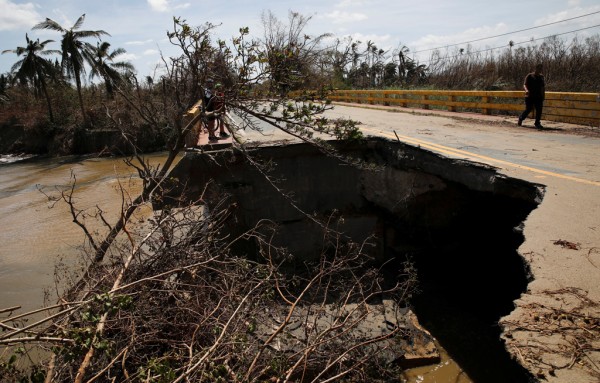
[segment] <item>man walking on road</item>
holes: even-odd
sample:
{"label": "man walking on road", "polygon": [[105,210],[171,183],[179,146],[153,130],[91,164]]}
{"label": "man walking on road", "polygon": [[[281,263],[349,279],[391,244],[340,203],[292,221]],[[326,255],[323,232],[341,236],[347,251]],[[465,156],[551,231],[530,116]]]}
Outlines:
{"label": "man walking on road", "polygon": [[542,113],[545,96],[545,81],[543,73],[542,75],[543,65],[541,64],[537,64],[534,72],[529,73],[526,77],[524,82],[525,98],[525,103],[526,107],[518,119],[518,126],[521,126],[523,121],[535,107],[535,127],[539,129],[543,128],[540,121]]}

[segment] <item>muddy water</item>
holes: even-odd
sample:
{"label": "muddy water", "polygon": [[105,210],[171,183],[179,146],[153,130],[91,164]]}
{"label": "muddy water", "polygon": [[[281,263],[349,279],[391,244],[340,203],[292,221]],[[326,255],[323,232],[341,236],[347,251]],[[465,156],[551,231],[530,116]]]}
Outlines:
{"label": "muddy water", "polygon": [[431,365],[415,368],[405,371],[401,379],[401,383],[473,383],[469,376],[462,369],[449,355],[440,345],[436,343],[437,347],[440,352],[440,362],[434,365]]}
{"label": "muddy water", "polygon": [[[55,264],[60,262],[69,267],[75,267],[80,260],[85,239],[81,229],[73,223],[67,203],[49,201],[47,196],[58,197],[61,191],[71,188],[74,176],[76,180],[75,201],[80,209],[90,209],[99,205],[113,223],[120,206],[122,185],[134,198],[140,190],[140,182],[134,172],[119,159],[69,157],[57,159],[30,160],[15,163],[13,158],[0,162],[0,308],[22,306],[21,312],[41,307],[44,301],[44,288],[53,294]],[[408,383],[472,383],[469,378],[442,348],[442,360],[439,364],[408,370],[399,380]],[[163,163],[165,158],[164,154],[157,154],[149,157],[150,163]],[[96,223],[90,222],[93,228]]]}
{"label": "muddy water", "polygon": [[[0,164],[0,307],[22,306],[23,310],[40,307],[43,302],[43,288],[53,290],[55,265],[59,262],[75,266],[81,256],[81,247],[84,243],[84,234],[73,222],[66,203],[50,201],[40,190],[52,197],[60,197],[60,191],[70,189],[74,179],[76,180],[74,198],[77,206],[83,210],[99,206],[105,211],[109,221],[113,221],[120,208],[121,194],[120,184],[134,197],[140,189],[139,179],[121,159],[93,158],[86,159],[70,157],[58,159],[46,159]],[[150,158],[151,162],[164,162],[165,155],[155,155]]]}

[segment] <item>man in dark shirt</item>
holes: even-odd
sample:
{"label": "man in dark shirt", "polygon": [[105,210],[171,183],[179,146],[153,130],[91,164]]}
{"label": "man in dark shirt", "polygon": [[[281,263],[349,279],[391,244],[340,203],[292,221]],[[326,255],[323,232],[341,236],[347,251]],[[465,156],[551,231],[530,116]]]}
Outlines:
{"label": "man in dark shirt", "polygon": [[525,103],[526,107],[518,119],[518,126],[522,126],[522,121],[526,118],[534,107],[536,111],[535,116],[535,127],[539,129],[543,128],[540,121],[542,113],[545,96],[545,81],[543,73],[542,75],[543,65],[541,64],[537,64],[534,72],[529,73],[526,77],[524,82],[525,98]]}
{"label": "man in dark shirt", "polygon": [[[217,120],[223,108],[223,105],[218,103],[215,88],[214,80],[208,79],[206,83],[206,87],[204,90],[204,98],[203,102],[206,126],[209,134],[209,143],[217,143],[219,138],[216,136],[217,124]],[[221,127],[221,135],[225,138],[224,131]]]}

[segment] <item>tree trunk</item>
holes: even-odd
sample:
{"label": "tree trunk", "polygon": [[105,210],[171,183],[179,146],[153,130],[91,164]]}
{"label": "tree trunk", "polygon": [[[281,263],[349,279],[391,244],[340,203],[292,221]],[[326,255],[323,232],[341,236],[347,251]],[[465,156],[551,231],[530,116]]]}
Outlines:
{"label": "tree trunk", "polygon": [[81,86],[81,81],[78,72],[75,77],[78,95],[81,110],[84,123],[87,122],[87,117],[85,111],[82,95]]}
{"label": "tree trunk", "polygon": [[48,108],[49,118],[52,123],[54,123],[53,111],[52,109],[51,100],[48,93],[45,81],[42,76],[38,74],[40,78],[42,90],[46,99]]}

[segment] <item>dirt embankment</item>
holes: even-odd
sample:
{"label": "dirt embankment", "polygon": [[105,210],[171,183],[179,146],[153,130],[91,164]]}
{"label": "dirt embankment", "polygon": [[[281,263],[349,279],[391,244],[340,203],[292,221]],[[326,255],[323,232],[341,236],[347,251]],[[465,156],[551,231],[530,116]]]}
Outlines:
{"label": "dirt embankment", "polygon": [[[0,154],[14,154],[18,155],[27,154],[59,156],[77,154],[101,153],[105,155],[118,155],[127,154],[132,151],[132,145],[124,139],[122,132],[116,129],[73,127],[68,128],[46,125],[27,126],[14,119],[0,123]],[[133,140],[137,149],[146,152],[160,151],[165,149],[165,143],[163,137],[141,127]]]}

